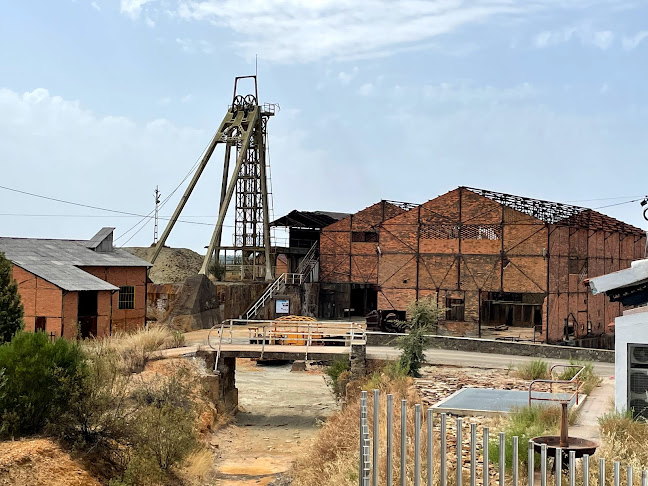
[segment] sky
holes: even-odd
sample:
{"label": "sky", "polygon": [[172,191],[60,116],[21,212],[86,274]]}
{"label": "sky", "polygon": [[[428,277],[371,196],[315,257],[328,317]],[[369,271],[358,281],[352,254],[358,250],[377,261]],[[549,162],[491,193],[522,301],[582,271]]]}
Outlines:
{"label": "sky", "polygon": [[[622,0],[260,0],[0,0],[0,236],[88,239],[103,226],[116,226],[117,245],[148,246],[153,240],[152,212],[156,185],[162,194],[160,234],[186,186],[184,180],[217,129],[231,101],[234,77],[258,72],[260,100],[280,105],[268,126],[274,217],[280,217],[293,209],[355,212],[382,199],[421,203],[462,185],[590,207],[645,229],[639,200],[648,193],[648,89],[648,2]],[[223,147],[215,152],[167,244],[202,251],[209,241],[218,210]],[[57,202],[54,198],[114,212]]]}

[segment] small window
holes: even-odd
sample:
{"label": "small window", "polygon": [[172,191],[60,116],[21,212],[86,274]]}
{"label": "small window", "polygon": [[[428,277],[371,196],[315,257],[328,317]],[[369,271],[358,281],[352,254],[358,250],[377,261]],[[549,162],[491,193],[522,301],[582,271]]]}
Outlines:
{"label": "small window", "polygon": [[35,318],[35,332],[42,331],[46,331],[46,317],[39,316]]}
{"label": "small window", "polygon": [[465,308],[464,299],[450,298],[446,296],[446,320],[455,321],[464,321],[464,310]]}
{"label": "small window", "polygon": [[378,234],[377,232],[365,232],[365,241],[368,242],[377,242],[379,241]]}
{"label": "small window", "polygon": [[119,302],[118,309],[134,309],[134,301],[135,293],[134,286],[122,286],[119,290]]}
{"label": "small window", "polygon": [[352,232],[352,242],[378,242],[379,240],[378,236],[378,232],[374,231],[368,231],[364,232],[361,231],[357,232]]}

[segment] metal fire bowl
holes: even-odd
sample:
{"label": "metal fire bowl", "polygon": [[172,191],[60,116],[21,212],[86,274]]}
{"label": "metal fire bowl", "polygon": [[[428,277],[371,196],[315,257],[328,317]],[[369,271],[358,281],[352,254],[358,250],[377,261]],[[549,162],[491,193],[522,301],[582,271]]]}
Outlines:
{"label": "metal fire bowl", "polygon": [[590,456],[594,454],[598,446],[596,442],[590,440],[574,437],[568,437],[568,443],[567,447],[560,447],[560,436],[542,436],[533,438],[535,452],[540,453],[542,444],[546,444],[547,448],[547,455],[555,456],[556,449],[561,448],[563,452],[567,456],[569,452],[574,451],[576,458],[580,458],[586,454]]}

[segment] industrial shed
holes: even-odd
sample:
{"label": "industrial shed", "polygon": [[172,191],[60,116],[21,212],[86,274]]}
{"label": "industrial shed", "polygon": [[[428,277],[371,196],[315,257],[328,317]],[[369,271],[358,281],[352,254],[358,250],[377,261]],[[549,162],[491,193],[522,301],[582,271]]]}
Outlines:
{"label": "industrial shed", "polygon": [[103,228],[91,240],[71,240],[0,237],[0,250],[13,265],[12,274],[17,283],[24,309],[25,330],[30,331],[40,330],[57,337],[75,338],[79,333],[81,337],[106,336],[117,330],[128,331],[144,326],[146,322],[146,292],[149,263],[113,246],[113,228]]}
{"label": "industrial shed", "polygon": [[[445,321],[441,323],[440,331],[458,335],[480,336],[486,327],[500,325],[537,329],[536,338],[546,342],[574,341],[584,346],[589,337],[592,345],[599,345],[609,323],[622,313],[619,302],[607,302],[603,295],[590,295],[582,280],[630,267],[632,260],[645,257],[646,233],[642,230],[590,209],[467,187],[460,187],[381,223],[378,234],[377,305],[378,310],[404,310],[415,299],[430,298],[447,309]],[[341,265],[348,264],[345,256],[338,256]]]}

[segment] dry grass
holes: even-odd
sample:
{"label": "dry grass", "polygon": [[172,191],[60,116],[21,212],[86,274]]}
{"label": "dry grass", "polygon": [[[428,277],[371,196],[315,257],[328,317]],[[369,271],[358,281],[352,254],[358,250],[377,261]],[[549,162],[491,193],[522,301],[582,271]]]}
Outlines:
{"label": "dry grass", "polygon": [[609,463],[611,468],[613,461],[619,461],[623,465],[632,465],[636,471],[648,467],[648,421],[634,421],[631,414],[626,412],[612,412],[599,419],[600,431],[604,446],[599,449],[600,457],[604,457]]}
{"label": "dry grass", "polygon": [[[357,453],[359,440],[358,421],[360,401],[360,389],[381,389],[380,426],[383,431],[386,426],[386,393],[392,393],[394,397],[394,424],[400,423],[400,400],[404,398],[411,403],[420,403],[420,399],[409,377],[391,377],[387,374],[376,373],[367,383],[352,382],[348,388],[347,406],[333,415],[327,420],[310,450],[297,461],[291,474],[294,486],[357,485],[358,477],[357,473],[358,463]],[[413,413],[408,413],[407,421],[408,427],[408,437],[413,437],[414,425]],[[385,465],[384,454],[386,447],[386,440],[383,436],[380,448],[383,455],[381,464]],[[400,428],[395,426],[394,444],[400,444]],[[371,417],[373,405],[370,398],[369,402],[370,428],[373,426]],[[394,477],[399,477],[400,471],[395,460]],[[383,467],[381,474],[381,483],[386,482],[386,472]],[[407,472],[413,482],[413,467]],[[413,441],[408,439],[408,448],[413,447]],[[407,450],[411,455],[413,451]]]}
{"label": "dry grass", "polygon": [[150,358],[153,352],[177,346],[179,342],[184,342],[184,337],[179,337],[176,332],[168,328],[160,326],[149,326],[132,333],[117,332],[110,336],[84,342],[84,346],[90,354],[104,355],[114,353],[119,357],[121,366],[124,372],[133,373],[141,372]]}
{"label": "dry grass", "polygon": [[185,464],[180,473],[184,482],[191,484],[203,484],[208,478],[213,469],[214,461],[214,455],[208,448],[202,448],[192,453],[186,460]]}

